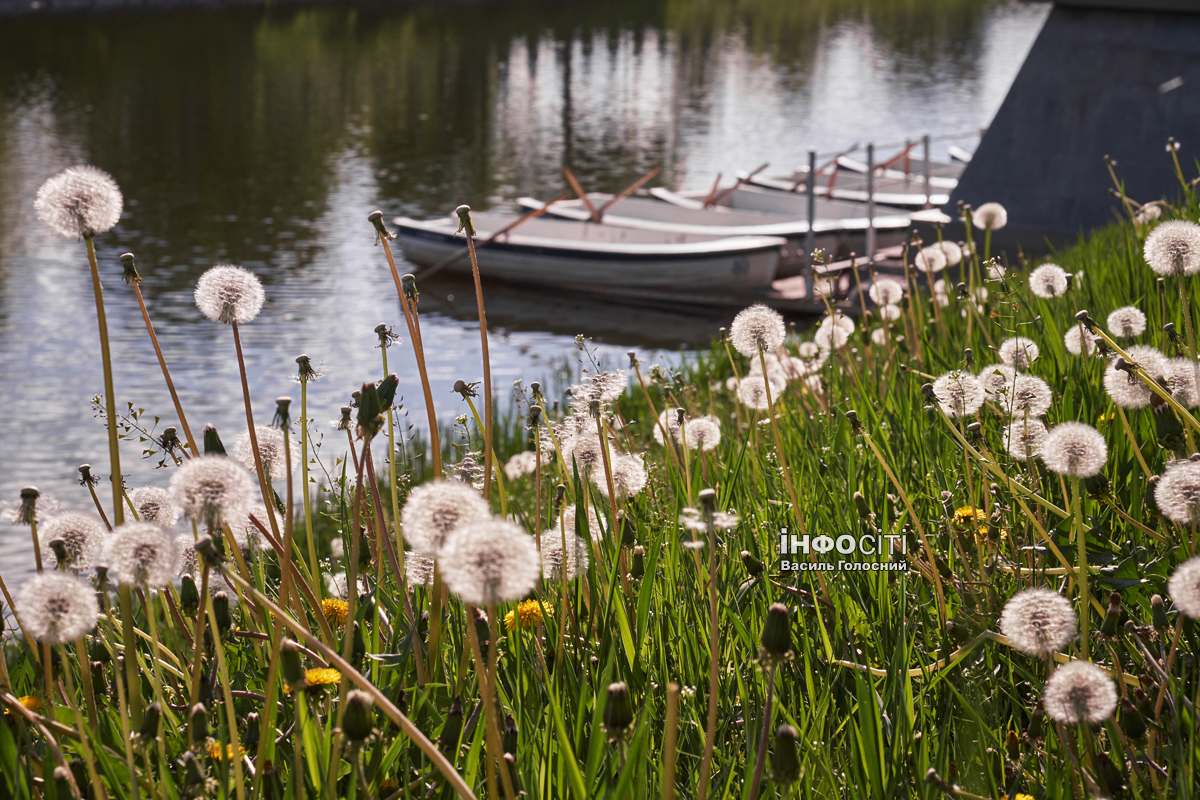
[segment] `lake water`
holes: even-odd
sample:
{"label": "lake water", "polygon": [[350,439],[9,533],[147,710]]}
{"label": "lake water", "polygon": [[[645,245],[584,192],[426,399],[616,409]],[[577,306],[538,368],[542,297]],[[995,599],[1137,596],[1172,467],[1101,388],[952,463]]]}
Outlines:
{"label": "lake water", "polygon": [[[136,253],[148,305],[194,431],[212,421],[230,445],[245,425],[230,330],[201,318],[190,296],[197,277],[215,262],[234,262],[257,272],[266,287],[266,307],[242,332],[257,418],[267,423],[277,395],[297,395],[294,356],[307,352],[328,374],[310,389],[310,411],[325,432],[352,390],[381,370],[373,327],[385,321],[407,336],[388,268],[365,215],[373,209],[419,217],[443,214],[464,202],[478,209],[503,206],[524,193],[549,198],[563,191],[562,166],[569,166],[588,189],[617,191],[656,165],[664,168],[656,183],[676,188],[708,188],[716,175],[769,162],[783,170],[805,161],[808,148],[830,153],[858,142],[969,134],[937,143],[935,157],[951,142],[970,149],[998,107],[1048,12],[1048,4],[945,0],[903,4],[890,0],[640,0],[581,3],[527,1],[359,9],[343,8],[7,19],[0,26],[0,365],[0,500],[15,501],[19,487],[34,484],[72,509],[91,506],[75,470],[86,461],[107,475],[106,437],[88,402],[103,389],[92,292],[83,245],[55,238],[33,215],[32,198],[44,178],[73,163],[92,162],[116,176],[128,203],[120,227],[98,239],[120,406],[132,402],[173,425],[171,404],[132,293],[121,281],[120,252]],[[515,379],[547,381],[558,370],[578,371],[577,333],[591,338],[598,356],[620,364],[631,347],[651,364],[706,342],[729,318],[648,312],[592,300],[487,284],[493,381],[501,398]],[[451,384],[481,377],[473,291],[469,282],[437,278],[421,286],[422,323],[437,410],[446,422],[466,410]],[[0,521],[0,570],[12,588],[32,566],[28,530]],[[410,349],[391,350],[410,420],[421,425],[426,415]],[[167,481],[129,442],[121,460],[131,486]]]}

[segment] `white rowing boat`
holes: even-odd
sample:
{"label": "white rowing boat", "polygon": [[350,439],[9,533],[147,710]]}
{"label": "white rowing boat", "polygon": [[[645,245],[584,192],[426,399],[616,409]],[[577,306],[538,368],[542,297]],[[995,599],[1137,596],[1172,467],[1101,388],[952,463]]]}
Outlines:
{"label": "white rowing boat", "polygon": [[[648,230],[535,218],[477,250],[481,275],[493,278],[600,292],[650,290],[680,291],[745,290],[769,286],[776,275],[780,253],[787,239],[771,236],[731,236],[708,233]],[[432,266],[454,256],[464,247],[465,239],[455,232],[459,224],[457,217],[422,221],[397,217],[398,243],[408,261],[421,266]],[[492,212],[471,213],[479,243],[517,219],[514,215]],[[451,271],[470,272],[470,260],[464,255],[445,267]]]}
{"label": "white rowing boat", "polygon": [[[937,187],[931,179],[927,195],[923,176],[907,176],[897,179],[877,175],[873,183],[872,197],[875,203],[885,206],[912,209],[945,205],[949,200],[949,194],[945,187]],[[859,203],[868,202],[867,175],[852,170],[839,168],[837,174],[818,173],[815,185],[815,195]],[[807,193],[807,167],[801,167],[790,175],[778,176],[764,176],[740,171],[735,174],[738,178],[759,187],[799,194]]]}
{"label": "white rowing boat", "polygon": [[[713,206],[705,207],[706,192],[672,192],[663,188],[652,188],[649,193],[656,199],[629,197],[606,206],[612,199],[612,194],[590,193],[586,196],[595,209],[606,208],[600,223],[605,225],[645,230],[705,233],[724,235],[769,235],[786,237],[788,242],[782,251],[779,276],[798,274],[805,267],[808,230],[806,196],[738,187],[716,193],[720,199]],[[823,250],[831,260],[848,259],[851,253],[865,254],[866,231],[870,226],[865,205],[817,197],[814,203],[813,248]],[[884,247],[901,243],[914,216],[913,212],[878,205],[875,209],[874,221],[877,247]],[[547,215],[581,222],[591,220],[591,213],[579,199],[553,203],[546,211]],[[542,208],[544,203],[524,196],[517,201],[523,208],[534,210]]]}

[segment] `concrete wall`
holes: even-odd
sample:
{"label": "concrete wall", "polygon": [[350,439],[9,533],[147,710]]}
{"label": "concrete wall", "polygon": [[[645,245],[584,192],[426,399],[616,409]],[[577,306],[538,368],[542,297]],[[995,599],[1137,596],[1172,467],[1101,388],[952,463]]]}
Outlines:
{"label": "concrete wall", "polygon": [[1170,135],[1181,141],[1180,158],[1190,176],[1195,177],[1194,161],[1200,153],[1200,15],[1068,8],[1055,6],[950,201],[950,214],[959,199],[977,206],[990,200],[1002,203],[1009,211],[1009,228],[995,239],[1008,248],[1019,242],[1026,250],[1044,248],[1044,237],[1057,244],[1074,240],[1079,232],[1111,222],[1120,203],[1107,191],[1113,186],[1103,160],[1106,153],[1117,160],[1116,175],[1125,181],[1128,195],[1141,202],[1177,196],[1180,190],[1165,143]]}

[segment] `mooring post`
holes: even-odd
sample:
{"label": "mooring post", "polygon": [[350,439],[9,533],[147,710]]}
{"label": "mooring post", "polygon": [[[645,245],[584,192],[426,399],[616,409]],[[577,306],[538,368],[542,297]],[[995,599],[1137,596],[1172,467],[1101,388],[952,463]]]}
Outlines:
{"label": "mooring post", "polygon": [[925,209],[932,208],[931,197],[930,199],[931,191],[930,187],[931,167],[930,160],[931,156],[930,139],[929,133],[923,136],[924,173],[925,189]]}
{"label": "mooring post", "polygon": [[815,205],[816,191],[815,187],[816,175],[816,151],[811,149],[808,153],[807,198],[807,219],[808,225],[805,236],[804,271],[803,275],[804,285],[804,295],[807,300],[812,300],[812,292],[814,288],[814,264],[815,238],[814,224],[816,216],[815,211]]}
{"label": "mooring post", "polygon": [[868,225],[866,235],[866,256],[868,261],[873,259],[875,251],[874,201],[873,191],[874,187],[874,143],[867,143],[867,209]]}

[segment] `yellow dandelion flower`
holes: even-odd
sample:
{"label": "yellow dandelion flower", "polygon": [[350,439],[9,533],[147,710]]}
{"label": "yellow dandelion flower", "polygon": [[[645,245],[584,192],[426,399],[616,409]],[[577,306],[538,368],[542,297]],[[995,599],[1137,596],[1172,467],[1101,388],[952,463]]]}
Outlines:
{"label": "yellow dandelion flower", "polygon": [[[227,758],[231,760],[235,757],[233,745],[231,744],[226,745],[223,752],[220,744],[216,742],[208,743],[207,749],[207,753],[210,759],[221,761]],[[244,747],[239,746],[237,752],[237,758],[244,756],[246,751]]]}
{"label": "yellow dandelion flower", "polygon": [[1032,795],[1025,793],[1018,793],[1013,800],[1036,800]]}
{"label": "yellow dandelion flower", "polygon": [[35,696],[23,696],[19,698],[19,703],[28,710],[37,713],[41,712],[43,705],[41,699]]}
{"label": "yellow dandelion flower", "polygon": [[329,622],[339,624],[344,624],[348,616],[349,606],[347,601],[334,598],[330,598],[322,601],[322,611],[325,617]]}
{"label": "yellow dandelion flower", "polygon": [[506,614],[504,621],[506,628],[510,632],[516,630],[518,623],[522,629],[529,629],[542,622],[543,618],[543,611],[548,613],[553,611],[553,606],[547,603],[541,603],[536,600],[527,600],[520,603],[515,611],[511,611]]}
{"label": "yellow dandelion flower", "polygon": [[954,514],[953,520],[955,527],[966,530],[973,527],[978,534],[986,529],[986,515],[984,511],[973,506],[964,506],[957,509]]}
{"label": "yellow dandelion flower", "polygon": [[[306,671],[306,688],[319,690],[328,685],[335,685],[341,682],[342,676],[339,670],[331,668],[311,668]],[[285,685],[284,690],[285,694],[290,694],[292,690],[291,686]]]}

